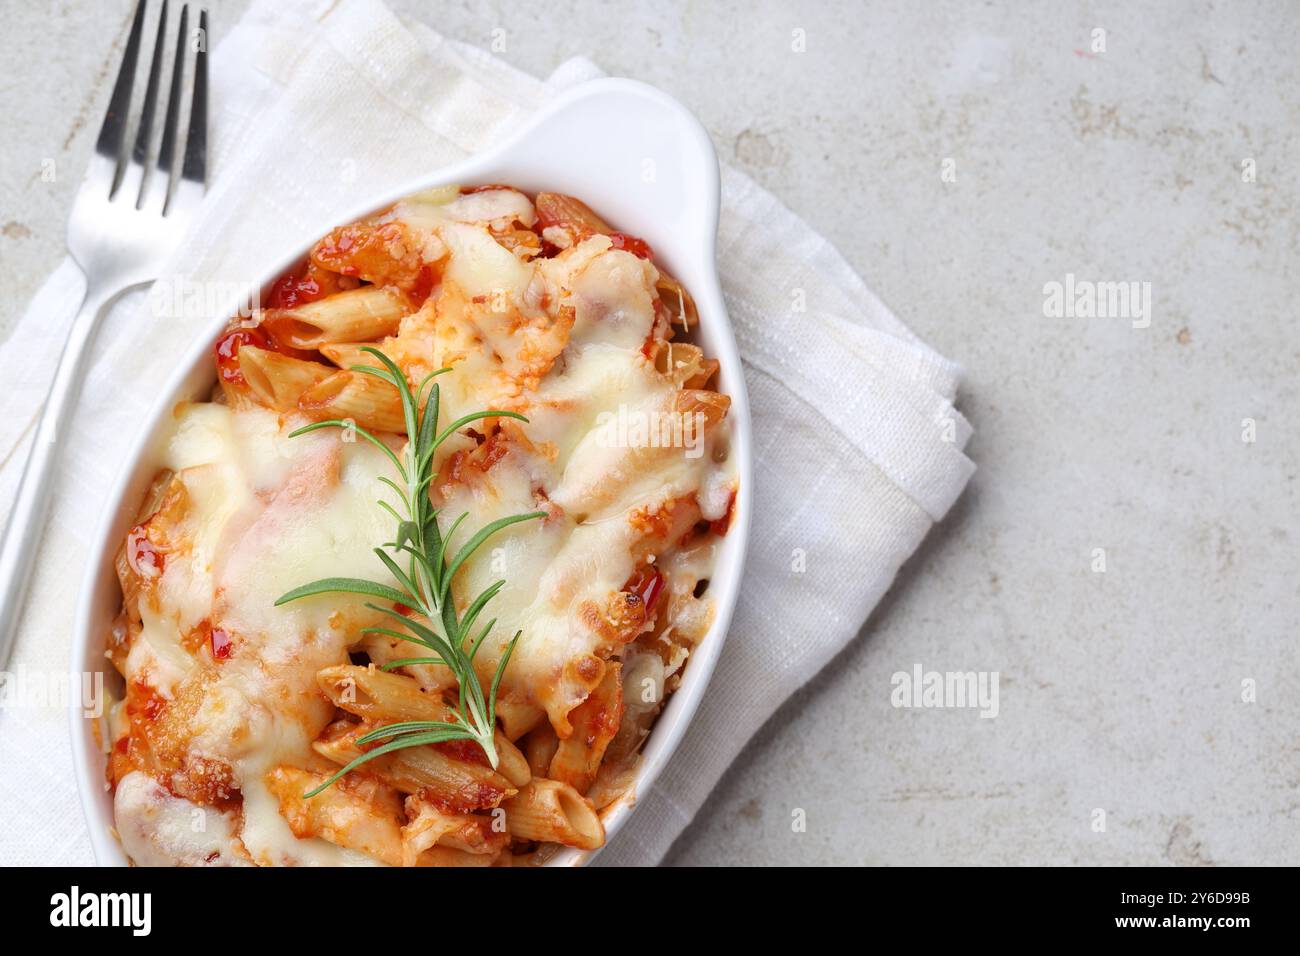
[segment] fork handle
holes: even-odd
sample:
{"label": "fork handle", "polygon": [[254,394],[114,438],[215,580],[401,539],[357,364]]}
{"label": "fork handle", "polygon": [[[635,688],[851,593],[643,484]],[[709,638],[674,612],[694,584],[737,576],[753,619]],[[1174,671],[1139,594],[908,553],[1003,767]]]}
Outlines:
{"label": "fork handle", "polygon": [[66,436],[89,362],[90,348],[101,312],[117,295],[90,289],[71,327],[35,432],[33,444],[22,475],[0,548],[0,670],[6,667],[15,641],[25,596],[32,576],[49,510],[61,448],[59,439]]}

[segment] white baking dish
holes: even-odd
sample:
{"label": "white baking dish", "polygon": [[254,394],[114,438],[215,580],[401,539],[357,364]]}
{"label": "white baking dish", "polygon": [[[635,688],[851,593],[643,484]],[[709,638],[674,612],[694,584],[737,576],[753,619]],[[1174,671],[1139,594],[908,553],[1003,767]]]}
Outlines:
{"label": "white baking dish", "polygon": [[[712,629],[691,657],[680,688],[670,699],[647,742],[633,791],[604,814],[610,841],[635,807],[635,796],[648,791],[678,745],[706,689],[730,623],[740,585],[753,498],[750,415],[740,360],[725,310],[715,266],[715,243],[719,204],[719,170],[712,144],[697,120],[675,100],[647,85],[623,79],[604,79],[584,84],[560,95],[500,145],[458,165],[433,172],[385,196],[371,199],[337,222],[349,222],[386,207],[409,193],[443,184],[507,183],[529,192],[548,190],[578,195],[617,228],[647,239],[662,264],[693,294],[701,317],[696,342],[721,363],[718,390],[730,395],[731,447],[740,481],[731,528],[720,549],[710,585],[718,610]],[[215,381],[211,347],[241,303],[232,301],[198,337],[153,407],[110,494],[105,515],[92,540],[76,617],[72,668],[75,673],[103,672],[110,685],[118,679],[104,656],[105,639],[121,598],[112,560],[157,465],[156,445],[176,402],[207,395]],[[105,785],[105,754],[78,707],[71,712],[74,762],[96,859],[102,865],[125,865],[127,860],[113,833],[112,799]],[[264,274],[265,287],[306,256],[315,240],[337,223],[328,221],[292,247]],[[595,854],[568,849],[552,859],[552,866],[587,863]]]}

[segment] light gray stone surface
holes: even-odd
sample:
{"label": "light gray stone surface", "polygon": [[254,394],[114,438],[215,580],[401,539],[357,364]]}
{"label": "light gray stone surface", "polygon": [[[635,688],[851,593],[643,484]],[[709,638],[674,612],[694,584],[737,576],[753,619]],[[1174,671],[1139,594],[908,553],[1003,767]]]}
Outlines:
{"label": "light gray stone surface", "polygon": [[[910,564],[856,642],[768,723],[671,854],[674,863],[1300,863],[1300,430],[1300,211],[1296,176],[1300,166],[1300,7],[1278,3],[848,3],[434,4],[403,0],[392,5],[462,40],[488,45],[495,27],[506,30],[508,61],[540,74],[574,53],[663,87],[696,109],[725,159],[743,168],[831,238],[911,328],[969,370],[961,406],[977,430],[969,451],[981,467],[965,497]],[[126,0],[35,3],[1,2],[0,264],[8,290],[0,309],[1,335],[60,257],[66,211],[110,88],[132,4]],[[985,721],[969,710],[893,709],[891,674],[925,669],[1000,671],[1000,715]],[[1151,283],[1151,321],[1044,317],[1044,283],[1078,279]],[[243,9],[241,0],[211,0],[216,33]],[[58,163],[58,182],[41,182],[42,160]],[[1106,30],[1106,52],[1093,53],[1093,29]],[[806,811],[807,832],[792,832],[794,810]],[[1255,681],[1257,702],[1242,702],[1244,679]],[[795,29],[806,31],[806,53],[791,50]],[[1256,441],[1243,442],[1243,419],[1255,420]],[[1105,549],[1105,573],[1093,572],[1095,548]],[[956,182],[942,180],[944,159],[954,160]],[[1106,832],[1094,832],[1094,810],[1106,811]],[[1254,160],[1255,182],[1242,181],[1244,160]]]}

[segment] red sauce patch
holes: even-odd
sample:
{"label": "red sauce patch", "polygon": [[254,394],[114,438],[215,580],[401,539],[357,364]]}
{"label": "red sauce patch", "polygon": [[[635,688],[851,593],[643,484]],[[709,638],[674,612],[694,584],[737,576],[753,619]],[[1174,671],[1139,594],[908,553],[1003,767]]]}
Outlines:
{"label": "red sauce patch", "polygon": [[274,283],[267,299],[267,307],[274,309],[292,309],[320,299],[334,291],[327,287],[327,283],[315,268],[309,267],[303,270],[287,273]]}
{"label": "red sauce patch", "polygon": [[444,498],[449,497],[456,486],[477,481],[510,452],[509,438],[498,430],[471,449],[462,449],[452,454],[439,473],[439,492]]}
{"label": "red sauce patch", "polygon": [[265,325],[234,328],[219,339],[215,347],[216,361],[219,376],[224,383],[241,386],[246,383],[239,368],[238,355],[240,347],[248,345],[303,360],[316,360],[320,355],[314,351],[306,351],[283,344],[276,339],[272,329]]}
{"label": "red sauce patch", "polygon": [[228,660],[234,650],[234,640],[228,632],[221,628],[212,628],[210,638],[212,655],[215,660]]}
{"label": "red sauce patch", "polygon": [[612,232],[608,234],[614,248],[627,251],[642,259],[649,260],[653,259],[653,250],[643,239],[620,232]]}
{"label": "red sauce patch", "polygon": [[433,269],[427,265],[423,265],[417,274],[408,297],[417,308],[421,307],[427,300],[432,292],[436,279]]}
{"label": "red sauce patch", "polygon": [[510,450],[508,441],[503,433],[499,431],[487,438],[483,444],[479,446],[479,458],[475,465],[485,473],[498,462],[502,460]]}
{"label": "red sauce patch", "polygon": [[504,791],[492,785],[475,783],[461,788],[453,794],[439,794],[426,787],[419,792],[420,796],[432,804],[443,813],[452,814],[470,813],[477,810],[490,809],[498,806],[505,795]]}
{"label": "red sauce patch", "polygon": [[490,763],[482,748],[476,741],[460,739],[458,740],[445,741],[431,745],[435,749],[452,759],[483,766],[490,767]]}
{"label": "red sauce patch", "polygon": [[227,384],[244,384],[244,379],[239,369],[238,356],[239,349],[245,345],[251,345],[257,348],[267,349],[271,348],[270,338],[258,327],[232,329],[217,341],[215,348],[216,364],[220,379]]}
{"label": "red sauce patch", "polygon": [[160,716],[167,702],[153,686],[141,679],[137,679],[128,685],[126,704],[127,713],[133,725],[145,722],[153,722]]}
{"label": "red sauce patch", "polygon": [[135,526],[128,534],[126,548],[128,562],[134,572],[144,579],[152,580],[160,577],[164,571],[165,563],[164,553],[153,544],[147,536],[146,525]]}
{"label": "red sauce patch", "polygon": [[[594,746],[600,738],[612,738],[620,728],[621,720],[621,710],[617,708],[612,708],[602,702],[591,718],[586,739],[588,746]],[[621,708],[621,698],[618,702]]]}
{"label": "red sauce patch", "polygon": [[709,528],[712,533],[718,536],[725,536],[729,529],[734,510],[736,494],[734,490],[731,493],[727,508],[722,517],[709,522]]}
{"label": "red sauce patch", "polygon": [[662,574],[652,566],[643,566],[634,572],[622,589],[623,591],[634,595],[639,598],[646,610],[647,616],[653,615],[662,596],[665,582]]}

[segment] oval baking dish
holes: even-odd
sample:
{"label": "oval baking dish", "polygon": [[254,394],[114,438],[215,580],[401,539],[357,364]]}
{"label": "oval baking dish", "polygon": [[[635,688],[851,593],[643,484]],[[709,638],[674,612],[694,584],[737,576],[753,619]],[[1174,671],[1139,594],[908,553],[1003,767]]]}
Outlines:
{"label": "oval baking dish", "polygon": [[[714,262],[719,200],[718,164],[709,138],[697,121],[677,101],[643,84],[614,78],[587,83],[560,95],[498,146],[458,165],[435,172],[336,220],[350,223],[389,208],[406,197],[443,186],[506,183],[529,194],[552,192],[580,197],[615,227],[647,241],[656,261],[693,296],[699,319],[691,340],[719,364],[715,389],[730,397],[728,453],[737,481],[728,530],[718,541],[707,588],[715,610],[709,630],[692,651],[678,687],[668,700],[645,741],[630,789],[601,812],[608,845],[635,807],[636,796],[647,792],[679,744],[702,697],[723,644],[739,592],[752,505],[751,423],[740,359],[727,318]],[[153,407],[109,496],[106,513],[93,539],[77,611],[72,668],[77,673],[104,673],[107,684],[120,679],[105,658],[106,640],[122,599],[114,568],[115,557],[160,462],[161,448],[178,402],[203,400],[216,382],[212,347],[242,303],[232,302],[200,335]],[[101,865],[126,865],[127,857],[114,834],[113,797],[105,786],[106,755],[92,723],[72,710],[74,762],[96,858]],[[263,277],[263,299],[278,279],[303,260],[317,239],[338,223],[330,221],[299,243]],[[547,865],[580,865],[600,852],[566,848],[549,857]]]}

